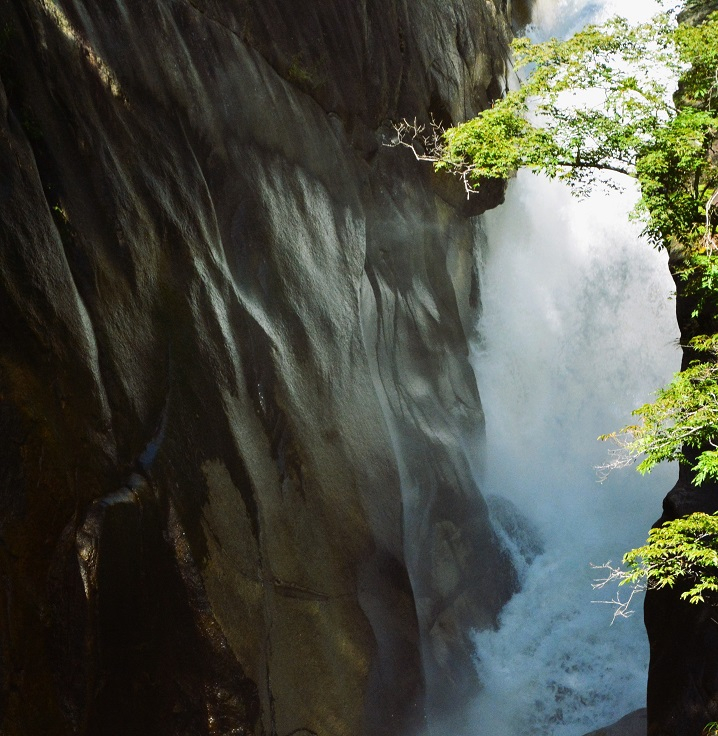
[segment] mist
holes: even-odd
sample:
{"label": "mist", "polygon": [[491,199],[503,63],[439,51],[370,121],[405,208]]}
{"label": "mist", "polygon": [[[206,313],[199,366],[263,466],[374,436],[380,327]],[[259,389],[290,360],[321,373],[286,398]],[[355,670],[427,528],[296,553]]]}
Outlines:
{"label": "mist", "polygon": [[[484,243],[479,260],[482,314],[476,329],[473,361],[486,418],[486,444],[479,484],[495,512],[495,525],[514,555],[523,586],[502,612],[499,630],[476,633],[476,663],[484,689],[473,708],[468,733],[513,736],[527,732],[557,736],[580,736],[645,705],[648,647],[640,610],[630,618],[613,621],[613,607],[605,603],[616,591],[595,591],[591,584],[599,575],[592,565],[619,561],[626,550],[643,542],[677,473],[676,467],[661,467],[645,478],[630,469],[615,471],[601,484],[595,468],[606,462],[609,448],[596,437],[630,423],[632,410],[643,403],[680,368],[678,333],[666,254],[655,250],[640,237],[641,225],[628,219],[638,194],[629,180],[622,189],[577,200],[564,185],[522,171],[509,186],[505,204],[483,216]],[[533,36],[565,36],[589,22],[598,22],[625,9],[616,3],[542,2],[537,3]],[[646,19],[662,8],[645,1],[629,7],[631,21]],[[506,503],[516,509],[520,523],[504,530]],[[526,557],[532,539],[540,540],[540,554]]]}

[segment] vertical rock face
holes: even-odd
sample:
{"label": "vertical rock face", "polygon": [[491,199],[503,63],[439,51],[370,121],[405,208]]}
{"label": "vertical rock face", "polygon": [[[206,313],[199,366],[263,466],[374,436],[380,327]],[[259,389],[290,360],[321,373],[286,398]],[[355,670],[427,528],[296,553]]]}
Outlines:
{"label": "vertical rock face", "polygon": [[[650,659],[647,694],[648,736],[682,736],[686,734],[702,734],[707,723],[718,720],[718,628],[715,617],[715,600],[693,605],[679,596],[688,586],[678,584],[673,588],[646,591],[644,618],[650,644]],[[712,514],[718,512],[718,484],[709,481],[696,488],[692,483],[693,473],[691,469],[697,459],[698,451],[689,449],[686,453],[689,462],[680,468],[678,481],[663,500],[663,512],[655,526],[699,512]],[[676,278],[676,305],[682,345],[687,345],[696,334],[712,334],[717,329],[715,324],[697,324],[691,315],[694,308],[692,295],[686,293],[684,282]],[[683,364],[684,369],[697,357],[691,349],[684,349]],[[714,320],[715,315],[708,315],[706,322]]]}
{"label": "vertical rock face", "polygon": [[[650,658],[647,695],[648,736],[678,736],[703,733],[707,723],[718,721],[718,630],[715,613],[715,599],[696,605],[680,599],[680,594],[688,588],[678,584],[673,588],[647,591],[644,609],[644,617],[650,644]],[[694,474],[691,469],[700,453],[697,449],[685,448],[686,464],[679,467],[679,480],[663,500],[663,512],[655,526],[698,512],[713,514],[718,512],[718,484],[708,481],[697,487],[692,484]],[[718,316],[698,307],[697,297],[679,274],[684,254],[679,246],[670,253],[670,262],[676,285],[676,315],[681,334],[681,345],[689,346],[692,338],[718,332]],[[711,12],[718,10],[718,0],[702,0],[692,3],[679,14],[678,22],[693,25],[701,24]],[[692,348],[683,347],[682,369],[687,368],[692,361],[707,359]],[[679,85],[678,98],[682,95]]]}
{"label": "vertical rock face", "polygon": [[498,203],[502,191],[489,192],[469,210],[460,190],[418,166],[409,152],[381,146],[393,118],[457,120],[474,113],[501,92],[510,12],[506,0],[436,0],[291,3],[287,0],[129,0],[99,4],[82,0],[8,0],[0,5],[0,371],[0,730],[4,734],[400,734],[420,731],[426,715],[437,720],[474,687],[467,631],[491,625],[514,585],[511,567],[497,545],[469,467],[482,410],[467,359],[466,333],[477,301],[471,254],[473,231],[467,215]]}
{"label": "vertical rock face", "polygon": [[[718,721],[718,628],[716,624],[714,600],[696,605],[679,598],[685,588],[677,587],[646,591],[644,616],[651,652],[648,677],[647,700],[648,736],[680,736],[693,733],[702,734],[708,722]],[[709,481],[696,488],[692,483],[692,468],[699,453],[696,449],[686,449],[687,464],[680,466],[678,481],[663,500],[663,513],[654,526],[699,512],[712,514],[718,512],[718,484]],[[688,346],[693,337],[703,334],[714,334],[718,328],[718,316],[702,310],[698,319],[694,316],[698,307],[695,296],[678,273],[683,256],[680,248],[675,248],[670,260],[676,286],[676,313],[683,346]],[[699,25],[718,7],[717,0],[702,0],[683,10],[678,17],[680,23]],[[706,358],[690,348],[683,347],[682,369],[687,368],[693,360]]]}
{"label": "vertical rock face", "polygon": [[[702,734],[707,723],[718,719],[718,666],[715,655],[718,650],[718,627],[715,620],[715,606],[708,604],[692,604],[679,598],[682,589],[649,590],[646,595],[644,615],[651,651],[647,696],[649,736],[681,736],[685,734]],[[718,508],[716,501],[718,490],[715,486],[698,489],[690,487],[682,478],[664,500],[664,512],[657,525],[696,512],[715,513]]]}

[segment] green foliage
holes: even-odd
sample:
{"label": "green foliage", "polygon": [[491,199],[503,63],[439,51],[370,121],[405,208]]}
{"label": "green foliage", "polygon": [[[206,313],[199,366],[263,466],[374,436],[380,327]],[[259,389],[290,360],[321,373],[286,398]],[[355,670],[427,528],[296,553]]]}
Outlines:
{"label": "green foliage", "polygon": [[684,24],[675,29],[673,35],[680,57],[690,65],[681,76],[680,89],[683,104],[697,105],[715,110],[717,88],[716,68],[718,70],[718,46],[715,37],[718,32],[718,15],[713,13],[699,26]]}
{"label": "green foliage", "polygon": [[717,183],[715,169],[709,161],[708,153],[718,126],[718,120],[713,112],[688,108],[682,109],[654,131],[653,139],[639,152],[635,169],[641,188],[641,198],[636,211],[644,215],[645,233],[656,246],[677,242],[687,244],[698,242],[705,233],[705,214],[706,203]]}
{"label": "green foliage", "polygon": [[[646,473],[662,462],[688,462],[685,452],[687,448],[718,447],[718,365],[713,362],[695,362],[686,369],[676,374],[669,385],[658,391],[655,401],[641,406],[632,413],[642,421],[637,424],[627,426],[618,432],[603,436],[599,439],[612,439],[620,446],[625,462],[619,460],[618,465],[626,465],[634,458],[643,457],[638,466],[639,472]],[[699,484],[707,478],[718,480],[718,452],[704,449],[693,468],[696,472],[695,482]],[[708,348],[706,339],[695,344]]]}
{"label": "green foliage", "polygon": [[436,162],[436,169],[452,171],[468,167],[471,180],[478,183],[484,178],[503,179],[519,168],[525,167],[555,170],[555,164],[549,163],[548,152],[551,152],[551,160],[559,158],[559,151],[553,148],[553,141],[548,133],[531,125],[523,116],[517,114],[508,103],[499,103],[476,118],[460,126],[445,131],[444,138],[446,145],[445,155]]}
{"label": "green foliage", "polygon": [[[705,234],[705,204],[718,185],[718,176],[708,154],[718,129],[716,78],[718,63],[718,16],[713,15],[704,25],[675,27],[669,14],[663,14],[644,24],[633,26],[618,17],[601,26],[589,26],[566,41],[552,40],[538,44],[519,38],[513,45],[516,67],[532,70],[522,88],[512,91],[474,119],[445,132],[436,153],[436,168],[460,173],[476,188],[483,178],[505,178],[521,167],[565,180],[580,194],[587,194],[596,183],[607,182],[603,172],[618,172],[639,179],[642,197],[637,210],[646,223],[646,233],[655,245],[696,242]],[[676,106],[671,97],[672,80],[681,75],[681,103]]]}
{"label": "green foliage", "polygon": [[[682,256],[676,274],[692,309],[689,335],[718,329],[718,263],[714,217],[718,198],[718,12],[701,24],[677,26],[669,13],[635,27],[619,17],[599,26],[589,26],[566,41],[551,40],[538,44],[520,38],[513,45],[516,67],[530,69],[526,82],[473,120],[434,136],[435,148],[420,157],[434,159],[436,168],[459,174],[474,189],[486,178],[504,179],[521,167],[566,181],[578,194],[587,194],[598,184],[616,185],[606,172],[617,172],[639,180],[640,198],[636,213],[645,224],[645,234],[656,247],[669,247]],[[718,479],[718,335],[702,336],[692,340],[691,348],[699,358],[682,371],[651,402],[634,411],[637,422],[601,439],[613,439],[621,447],[614,467],[640,460],[637,470],[646,474],[658,463],[676,460],[693,466],[695,484]],[[683,598],[695,604],[713,598],[718,589],[718,516],[694,514],[653,529],[645,545],[626,554],[627,572],[615,571],[624,582],[662,588],[681,583]],[[671,94],[676,78],[680,80],[678,94]]]}
{"label": "green foliage", "polygon": [[629,571],[620,584],[637,584],[645,579],[649,587],[657,588],[672,587],[678,583],[688,587],[681,594],[681,598],[692,603],[704,602],[718,591],[718,515],[710,515],[703,513],[695,513],[686,517],[667,522],[659,527],[651,529],[646,544],[627,553],[623,559]]}
{"label": "green foliage", "polygon": [[314,90],[321,86],[321,76],[316,65],[307,63],[303,60],[301,55],[298,54],[293,57],[287,70],[286,77],[288,81],[300,87],[307,89]]}
{"label": "green foliage", "polygon": [[[692,306],[690,317],[696,321],[694,332],[704,329],[718,330],[718,323],[716,319],[718,315],[718,256],[713,250],[708,252],[689,253],[675,269],[675,274],[681,284],[682,294],[691,300]],[[699,338],[694,347],[700,351],[711,351],[710,347],[701,347],[697,344],[706,345],[704,338]]]}

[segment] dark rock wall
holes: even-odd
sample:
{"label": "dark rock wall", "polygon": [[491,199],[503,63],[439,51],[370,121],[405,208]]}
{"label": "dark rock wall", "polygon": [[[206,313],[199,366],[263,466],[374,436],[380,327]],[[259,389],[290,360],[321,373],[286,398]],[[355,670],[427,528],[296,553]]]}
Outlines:
{"label": "dark rock wall", "polygon": [[[715,600],[696,605],[679,598],[684,589],[677,585],[675,589],[649,590],[645,598],[644,617],[650,644],[650,658],[647,695],[648,736],[699,736],[708,722],[718,721],[718,627],[716,620]],[[663,512],[655,526],[697,512],[718,513],[718,484],[707,482],[699,487],[692,486],[692,467],[699,453],[689,449],[686,453],[689,462],[679,468],[679,480],[663,500]],[[703,310],[697,320],[694,314],[697,307],[696,296],[678,274],[683,254],[679,246],[670,253],[670,264],[676,286],[676,313],[683,346],[688,346],[691,339],[699,334],[714,334],[718,329],[718,315]],[[718,8],[717,0],[701,0],[679,14],[679,22],[697,25]],[[691,348],[683,347],[682,369],[697,359],[707,359]]]}
{"label": "dark rock wall", "polygon": [[[650,644],[650,658],[647,695],[648,736],[682,736],[692,734],[701,735],[707,723],[718,720],[718,625],[716,621],[716,600],[708,598],[705,603],[693,604],[679,598],[687,586],[678,585],[673,588],[646,591],[644,618]],[[709,481],[695,488],[691,481],[693,474],[689,466],[681,466],[678,482],[663,500],[663,512],[655,526],[698,512],[718,513],[718,485]],[[681,292],[682,281],[677,280],[677,305],[680,325],[686,343],[691,336],[690,319],[681,319],[681,314],[687,315],[686,298]],[[684,368],[695,357],[684,351]]]}
{"label": "dark rock wall", "polygon": [[[647,695],[648,736],[682,736],[692,734],[701,736],[707,723],[718,720],[718,625],[716,621],[716,600],[708,598],[705,603],[693,604],[679,598],[688,586],[676,584],[675,588],[646,591],[644,618],[650,645],[650,658]],[[718,485],[709,481],[695,488],[691,481],[693,475],[689,465],[680,468],[678,481],[664,499],[662,514],[655,526],[698,512],[705,513],[718,513]],[[677,280],[679,321],[686,342],[692,336],[685,327],[688,321],[680,319],[681,312],[685,312],[685,299],[681,291],[681,282]],[[684,353],[684,368],[692,356]]]}
{"label": "dark rock wall", "polygon": [[482,411],[467,357],[466,333],[478,302],[472,266],[473,226],[467,217],[499,202],[500,189],[467,206],[461,190],[418,165],[408,151],[382,147],[388,120],[433,114],[446,122],[471,115],[501,92],[511,7],[503,0],[405,0],[293,3],[286,0],[1,0],[0,16],[0,732],[6,736],[42,734],[388,734],[418,731],[426,718],[439,719],[475,687],[467,629],[490,626],[513,588],[513,572],[492,534],[470,467]]}

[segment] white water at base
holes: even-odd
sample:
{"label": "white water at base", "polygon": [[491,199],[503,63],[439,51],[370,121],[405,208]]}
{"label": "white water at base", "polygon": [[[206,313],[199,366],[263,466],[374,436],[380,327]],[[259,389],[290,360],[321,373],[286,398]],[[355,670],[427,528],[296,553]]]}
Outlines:
{"label": "white water at base", "polygon": [[[663,466],[644,478],[631,469],[615,471],[600,485],[594,467],[607,461],[608,446],[595,438],[631,422],[631,410],[643,403],[679,369],[680,353],[667,257],[639,239],[640,226],[627,220],[637,194],[633,188],[577,201],[563,185],[522,172],[510,183],[505,205],[483,216],[487,242],[480,266],[482,309],[473,360],[486,417],[487,447],[481,486],[484,494],[508,498],[535,526],[544,543],[544,553],[522,569],[522,587],[503,610],[499,629],[476,634],[477,666],[484,688],[471,713],[469,736],[580,736],[644,705],[648,650],[641,612],[612,624],[613,607],[591,602],[610,598],[616,591],[594,591],[591,584],[598,574],[590,565],[619,561],[624,551],[643,542],[653,521],[660,515],[661,499],[675,482],[676,468]],[[545,35],[565,35],[574,27],[601,20],[618,9],[609,1],[591,3],[539,0],[535,17]],[[632,21],[648,17],[657,10],[654,3],[632,3]]]}
{"label": "white water at base", "polygon": [[484,218],[488,243],[481,268],[482,316],[473,360],[486,416],[487,440],[485,472],[479,482],[485,494],[507,497],[532,521],[543,540],[545,552],[523,571],[522,589],[502,611],[499,630],[476,634],[478,669],[484,688],[471,717],[471,734],[498,736],[546,735],[579,736],[645,704],[647,644],[640,613],[611,625],[613,607],[591,602],[612,597],[615,591],[594,591],[590,585],[597,576],[590,563],[617,562],[625,550],[642,543],[652,522],[660,515],[660,501],[675,480],[675,468],[661,468],[644,478],[630,469],[614,471],[603,484],[598,484],[595,468],[607,459],[608,446],[595,438],[629,423],[631,410],[642,403],[679,368],[680,353],[666,257],[638,239],[638,227],[627,222],[632,196],[613,194],[579,202],[562,186],[522,172],[511,185],[506,204]]}

